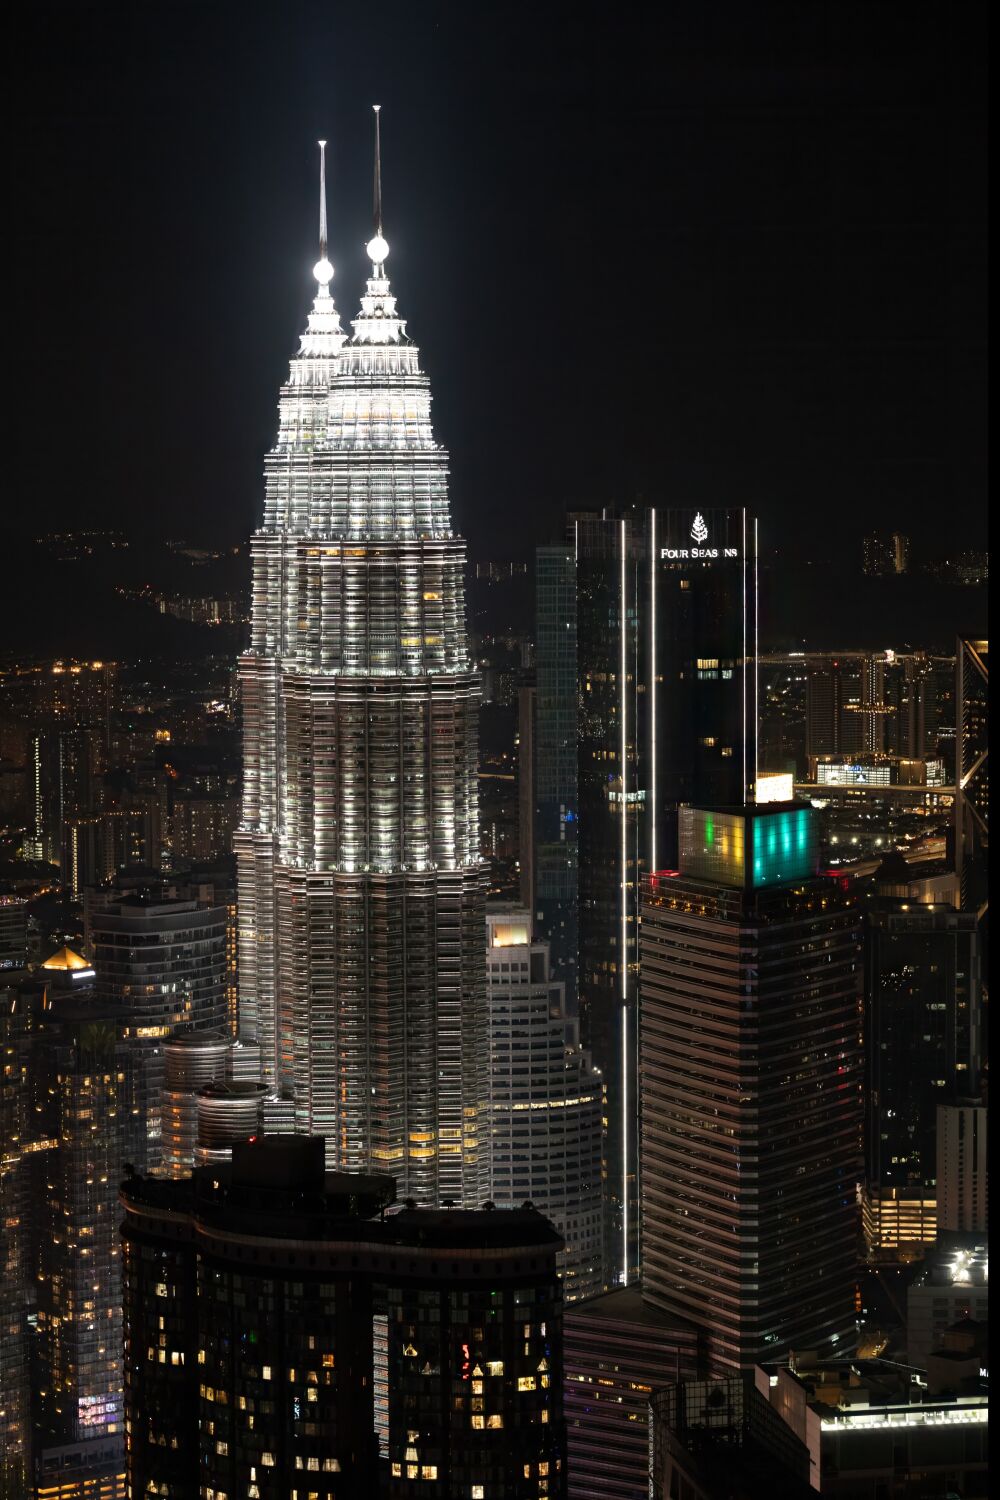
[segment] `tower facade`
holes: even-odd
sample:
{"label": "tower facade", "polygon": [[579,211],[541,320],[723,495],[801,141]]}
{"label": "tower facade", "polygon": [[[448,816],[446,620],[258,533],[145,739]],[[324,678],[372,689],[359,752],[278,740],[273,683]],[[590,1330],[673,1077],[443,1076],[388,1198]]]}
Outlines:
{"label": "tower facade", "polygon": [[391,1172],[403,1197],[479,1202],[482,1181],[480,1115],[485,1083],[485,886],[478,839],[477,720],[480,686],[468,649],[464,593],[465,547],[452,528],[447,489],[448,456],[431,431],[429,383],[390,293],[378,190],[375,235],[367,248],[372,267],[352,338],[343,333],[331,293],[323,208],[317,296],[279,404],[279,434],[266,462],[264,521],[253,540],[253,635],[240,667],[244,723],[244,806],[237,836],[241,1029],[260,1040],[264,1084],[295,1095],[297,1129],[325,1136],[330,1167]]}
{"label": "tower facade", "polygon": [[567,1244],[559,1259],[566,1302],[592,1297],[603,1290],[602,1171],[602,1079],[579,1044],[579,1022],[568,1013],[563,984],[552,976],[549,944],[532,940],[530,912],[512,903],[492,903],[488,909],[489,1112],[489,1198],[500,1206],[514,1206],[527,1200],[550,1219]]}
{"label": "tower facade", "polygon": [[[866,954],[866,1143],[865,1231],[869,1250],[890,1256],[913,1244],[932,1241],[937,1233],[934,1215],[939,1107],[979,1094],[982,1084],[983,1032],[983,936],[978,915],[943,903],[916,903],[894,894],[884,879],[867,913]],[[880,874],[887,875],[892,869],[887,859]]]}
{"label": "tower facade", "polygon": [[646,507],[624,513],[570,513],[568,525],[576,572],[575,616],[563,620],[564,633],[576,639],[578,694],[577,838],[579,959],[578,992],[582,1040],[605,1078],[608,1095],[606,1143],[606,1263],[610,1279],[627,1283],[636,1275],[639,1263],[637,1037],[641,884],[644,875],[676,863],[678,811],[681,804],[743,804],[756,781],[756,525],[745,509],[701,511]]}
{"label": "tower facade", "polygon": [[642,1109],[643,1295],[658,1308],[701,1327],[711,1370],[783,1359],[792,1348],[835,1347],[854,1330],[853,1291],[857,1244],[857,1185],[861,1166],[862,1008],[861,928],[859,916],[815,873],[818,842],[815,811],[805,804],[774,804],[724,810],[681,809],[679,874],[656,874],[647,881],[642,914],[642,990],[640,1076]]}
{"label": "tower facade", "polygon": [[577,644],[576,563],[572,547],[563,545],[536,548],[536,611],[534,737],[534,837],[531,905],[539,938],[550,943],[553,976],[564,983],[569,1012],[576,1014],[579,943],[578,912],[578,768],[579,702]]}

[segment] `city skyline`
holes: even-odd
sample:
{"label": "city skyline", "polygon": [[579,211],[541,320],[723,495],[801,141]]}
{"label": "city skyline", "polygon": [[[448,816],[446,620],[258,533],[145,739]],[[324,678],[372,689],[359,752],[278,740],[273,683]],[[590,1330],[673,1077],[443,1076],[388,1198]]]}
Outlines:
{"label": "city skyline", "polygon": [[234,1500],[644,1500],[883,1495],[988,1493],[988,712],[983,8],[907,10],[852,1],[597,11],[548,0],[537,7],[285,7],[43,0],[17,17],[13,336],[19,355],[0,607],[0,1489],[9,1500]]}

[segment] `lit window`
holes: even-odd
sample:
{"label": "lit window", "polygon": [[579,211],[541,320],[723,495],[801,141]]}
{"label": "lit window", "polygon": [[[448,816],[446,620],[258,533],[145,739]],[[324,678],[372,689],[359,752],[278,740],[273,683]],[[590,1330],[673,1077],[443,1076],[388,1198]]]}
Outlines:
{"label": "lit window", "polygon": [[534,1376],[523,1376],[518,1378],[517,1386],[519,1391],[524,1392],[536,1390],[536,1381]]}

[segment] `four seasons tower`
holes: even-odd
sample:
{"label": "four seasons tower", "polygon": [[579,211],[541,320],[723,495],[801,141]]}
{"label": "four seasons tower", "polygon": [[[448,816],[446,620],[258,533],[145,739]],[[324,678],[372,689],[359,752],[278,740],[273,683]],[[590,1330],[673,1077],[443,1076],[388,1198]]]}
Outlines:
{"label": "four seasons tower", "polygon": [[484,882],[478,840],[477,721],[480,685],[469,654],[464,603],[465,545],[452,529],[447,490],[448,453],[433,439],[429,383],[397,312],[386,274],[376,110],[375,233],[367,248],[371,269],[352,337],[345,336],[329,288],[334,273],[326,254],[325,157],[321,157],[320,254],[315,301],[280,399],[279,436],[265,463],[265,517],[253,540],[252,644],[241,660],[245,769],[243,820],[236,841],[239,887],[241,1028],[261,1042],[265,1084],[294,1095],[297,1129],[325,1135],[330,1169],[390,1171],[401,1193],[426,1204],[481,1201],[486,1153]]}

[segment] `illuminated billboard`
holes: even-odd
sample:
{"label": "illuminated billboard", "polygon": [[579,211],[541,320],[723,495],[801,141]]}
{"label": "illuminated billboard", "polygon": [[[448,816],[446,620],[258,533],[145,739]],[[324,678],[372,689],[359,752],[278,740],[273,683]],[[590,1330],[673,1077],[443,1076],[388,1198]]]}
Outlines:
{"label": "illuminated billboard", "polygon": [[681,807],[680,812],[680,874],[726,886],[753,889],[785,884],[814,877],[818,867],[819,845],[817,813],[810,806],[797,806],[765,807],[733,811]]}

